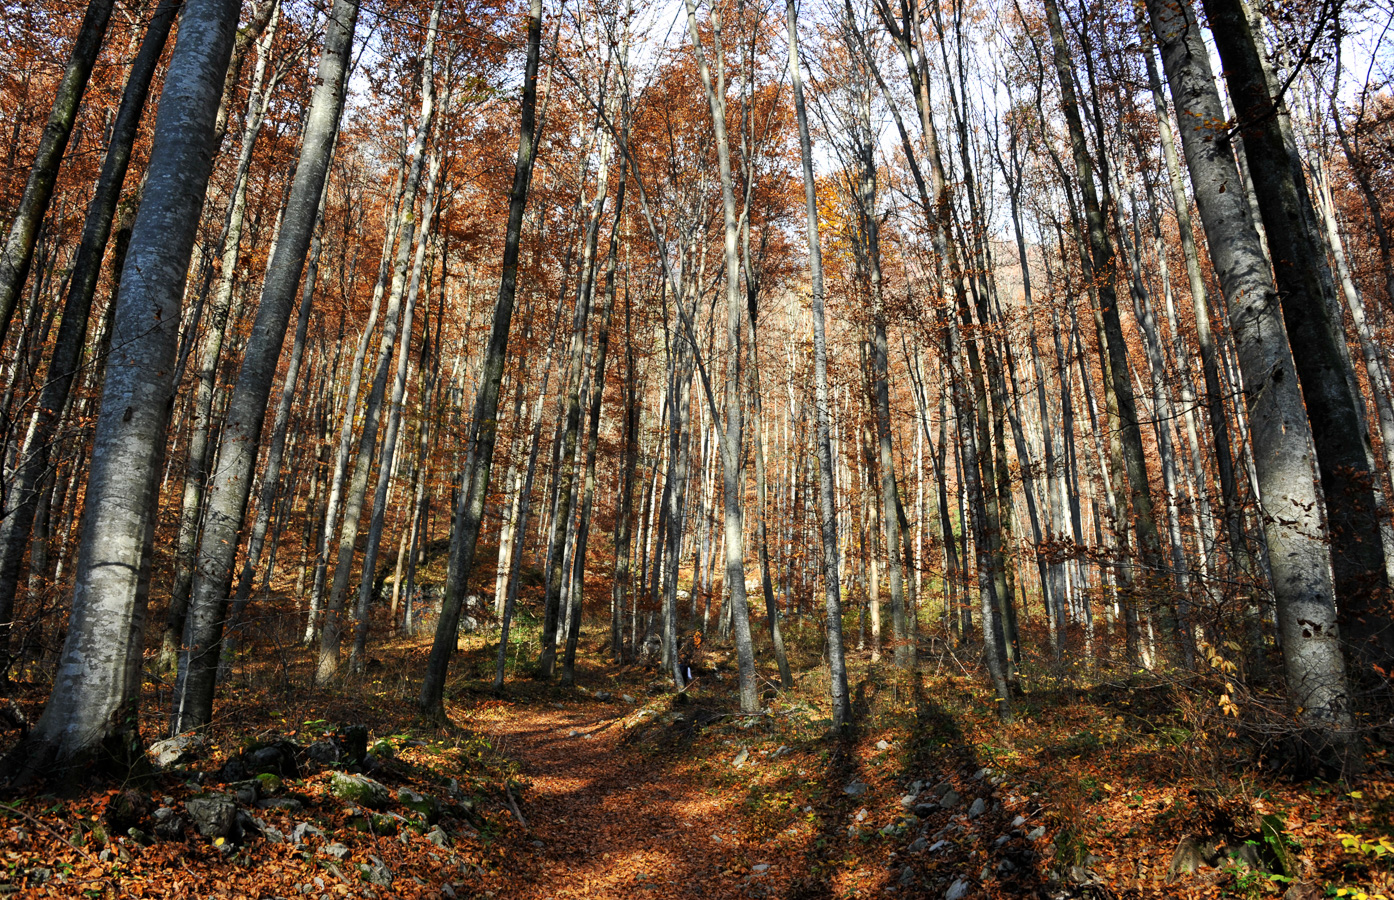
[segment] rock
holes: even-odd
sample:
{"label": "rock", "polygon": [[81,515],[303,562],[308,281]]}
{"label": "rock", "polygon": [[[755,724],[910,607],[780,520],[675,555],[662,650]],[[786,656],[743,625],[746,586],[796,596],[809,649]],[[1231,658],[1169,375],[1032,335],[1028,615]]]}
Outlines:
{"label": "rock", "polygon": [[905,866],[901,871],[899,881],[900,886],[904,887],[908,887],[914,884],[916,880],[916,876],[913,868],[909,866]]}
{"label": "rock", "polygon": [[367,753],[368,730],[365,724],[342,726],[335,735],[335,740],[339,744],[341,751],[350,763],[361,761]]}
{"label": "rock", "polygon": [[970,819],[976,819],[986,811],[987,805],[983,798],[978,798],[973,801],[970,807],[968,815]]}
{"label": "rock", "polygon": [[305,806],[300,800],[289,797],[277,797],[279,798],[263,799],[257,804],[260,809],[272,809],[281,810],[292,813],[301,811]]}
{"label": "rock", "polygon": [[299,745],[287,739],[281,739],[243,753],[243,758],[248,770],[257,775],[268,773],[284,778],[295,778],[300,776],[297,754],[302,751]]}
{"label": "rock", "polygon": [[443,829],[438,826],[434,826],[425,835],[426,839],[436,846],[443,848],[448,847],[450,843],[448,835]]}
{"label": "rock", "polygon": [[333,765],[339,763],[341,756],[339,748],[335,742],[328,740],[315,741],[307,747],[305,752],[310,760],[323,765]]}
{"label": "rock", "polygon": [[422,816],[428,825],[434,825],[440,820],[442,809],[441,801],[436,796],[424,795],[404,788],[398,791],[397,799],[400,804]]}
{"label": "rock", "polygon": [[620,699],[627,704],[633,704],[637,701],[633,696],[626,694],[622,694]]}
{"label": "rock", "polygon": [[183,818],[178,815],[175,810],[169,807],[159,807],[152,813],[153,825],[152,831],[156,837],[168,840],[175,840],[182,837],[186,824]]}
{"label": "rock", "polygon": [[950,790],[944,794],[939,804],[942,809],[951,809],[955,807],[960,803],[961,799],[959,795],[956,791]]}
{"label": "rock", "polygon": [[911,793],[903,796],[900,800],[900,804],[903,808],[908,809],[914,808],[917,797],[917,794]]}
{"label": "rock", "polygon": [[211,794],[190,799],[185,803],[185,807],[200,834],[211,839],[235,840],[239,833],[238,810],[234,802],[225,795]]}
{"label": "rock", "polygon": [[1012,873],[1016,870],[1016,865],[1009,859],[1003,859],[996,865],[996,870],[999,875],[1004,875]]}
{"label": "rock", "polygon": [[317,827],[307,822],[301,822],[295,826],[291,834],[291,842],[298,845],[304,842],[308,836],[324,837],[324,832]]}
{"label": "rock", "polygon": [[757,875],[761,875],[767,872],[771,868],[771,864],[761,863],[751,866],[751,871]]}
{"label": "rock", "polygon": [[915,805],[913,809],[914,814],[921,818],[926,818],[938,811],[940,807],[938,803],[921,803]]}
{"label": "rock", "polygon": [[351,851],[347,846],[341,843],[336,842],[328,845],[322,848],[322,852],[338,860],[342,860],[348,857]]}
{"label": "rock", "polygon": [[1077,884],[1084,885],[1092,880],[1092,874],[1084,866],[1074,865],[1069,868],[1068,875],[1071,881]]}
{"label": "rock", "polygon": [[286,837],[281,831],[258,820],[263,836],[268,842],[278,844],[286,842]]}
{"label": "rock", "polygon": [[231,784],[249,779],[252,773],[240,756],[235,756],[226,760],[219,769],[215,777],[219,781],[225,784]]}
{"label": "rock", "polygon": [[379,859],[375,856],[370,856],[371,864],[360,864],[359,869],[360,875],[371,884],[384,887],[390,886],[393,881],[393,875],[389,868]]}
{"label": "rock", "polygon": [[1024,816],[1018,815],[1011,821],[1011,827],[1016,828],[1020,828],[1027,821]]}
{"label": "rock", "polygon": [[967,895],[971,884],[966,880],[961,878],[954,881],[947,890],[944,896],[944,900],[960,900]]}
{"label": "rock", "polygon": [[228,785],[229,790],[237,803],[243,806],[256,806],[261,796],[261,782],[255,778],[244,781],[238,782]]}
{"label": "rock", "polygon": [[907,848],[908,852],[915,853],[919,853],[925,850],[928,844],[928,840],[925,836],[921,835],[914,840]]}
{"label": "rock", "polygon": [[157,767],[164,768],[189,764],[199,758],[206,751],[207,743],[199,734],[187,733],[151,744],[147,752]]}
{"label": "rock", "polygon": [[864,795],[869,789],[867,785],[859,780],[854,780],[847,785],[844,789],[844,793],[849,796],[856,797]]}
{"label": "rock", "polygon": [[1266,868],[1260,856],[1257,846],[1251,843],[1245,843],[1229,850],[1228,855],[1231,859],[1241,862],[1249,868],[1256,871],[1264,871]]}
{"label": "rock", "polygon": [[1026,836],[1028,840],[1033,841],[1041,840],[1045,835],[1045,826],[1037,826],[1037,827],[1028,832]]}
{"label": "rock", "polygon": [[987,777],[993,771],[989,768],[985,767],[978,770],[972,777],[973,780],[980,781]]}
{"label": "rock", "polygon": [[396,753],[396,748],[388,738],[381,738],[375,741],[369,749],[369,754],[379,760],[390,759],[394,757]]}
{"label": "rock", "polygon": [[732,765],[739,768],[745,764],[749,756],[748,749],[742,748],[733,760]]}
{"label": "rock", "polygon": [[401,821],[397,816],[389,813],[371,813],[368,818],[372,833],[376,835],[391,836],[398,834],[400,829]]}
{"label": "rock", "polygon": [[877,742],[876,747],[877,751],[885,751],[890,749],[891,745],[889,742],[883,739]]}
{"label": "rock", "polygon": [[154,839],[139,828],[133,827],[127,828],[127,836],[142,846],[148,846],[154,843]]}
{"label": "rock", "polygon": [[266,772],[257,775],[255,780],[259,782],[260,788],[260,795],[264,797],[273,796],[280,793],[284,788],[284,784],[281,777],[274,773]]}
{"label": "rock", "polygon": [[1218,860],[1219,855],[1213,842],[1203,840],[1193,835],[1186,835],[1179,843],[1168,870],[1168,882],[1175,882],[1182,874],[1193,875],[1203,866],[1213,866]]}
{"label": "rock", "polygon": [[994,842],[994,847],[1000,848],[1006,845],[1011,839],[1010,835],[1002,834]]}
{"label": "rock", "polygon": [[136,790],[126,789],[114,794],[107,802],[104,812],[104,818],[112,833],[125,833],[128,829],[138,827],[151,810],[153,805],[150,797]]}
{"label": "rock", "polygon": [[940,839],[928,848],[930,853],[936,853],[951,846],[947,840]]}
{"label": "rock", "polygon": [[855,820],[858,822],[864,821],[867,815],[867,811],[864,807],[858,810],[855,816]]}
{"label": "rock", "polygon": [[365,776],[340,772],[335,772],[331,780],[331,792],[335,797],[379,811],[387,806],[391,796],[389,791],[384,785]]}
{"label": "rock", "polygon": [[613,695],[607,691],[597,691],[594,696],[597,701],[605,702],[611,700]]}

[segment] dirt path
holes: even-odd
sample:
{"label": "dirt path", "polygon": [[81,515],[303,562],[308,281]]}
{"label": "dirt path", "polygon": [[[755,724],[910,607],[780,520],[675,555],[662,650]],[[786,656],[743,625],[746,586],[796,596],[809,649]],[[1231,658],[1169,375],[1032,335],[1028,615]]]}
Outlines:
{"label": "dirt path", "polygon": [[531,786],[521,798],[520,809],[530,828],[530,845],[517,848],[510,862],[512,867],[484,884],[499,897],[519,898],[748,897],[785,896],[801,855],[790,832],[766,841],[745,840],[738,805],[687,768],[622,743],[622,718],[635,708],[619,703],[573,702],[564,704],[514,705],[499,711],[490,728],[498,749],[519,763]]}

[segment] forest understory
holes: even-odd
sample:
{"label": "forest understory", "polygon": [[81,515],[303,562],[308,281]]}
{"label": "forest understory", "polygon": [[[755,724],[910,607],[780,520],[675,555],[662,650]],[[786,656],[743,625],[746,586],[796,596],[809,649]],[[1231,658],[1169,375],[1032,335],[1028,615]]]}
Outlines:
{"label": "forest understory", "polygon": [[[228,675],[226,698],[202,739],[161,769],[150,747],[151,770],[125,781],[27,793],[0,806],[0,895],[29,897],[441,897],[551,898],[1116,897],[1377,897],[1394,893],[1394,789],[1382,731],[1366,735],[1367,769],[1354,782],[1291,778],[1281,767],[1291,761],[1262,695],[1231,697],[1222,669],[1129,676],[1106,647],[1092,672],[1026,658],[1014,691],[1016,721],[1002,725],[975,646],[960,646],[925,627],[916,671],[891,670],[862,651],[848,653],[855,725],[833,731],[818,619],[785,621],[795,688],[779,691],[777,672],[761,671],[762,708],[742,715],[732,650],[709,643],[681,693],[651,667],[611,662],[606,622],[585,623],[574,687],[535,680],[540,600],[528,590],[513,633],[506,693],[492,691],[497,632],[462,635],[447,696],[448,725],[434,726],[415,715],[415,681],[430,641],[402,637],[380,642],[365,674],[333,688],[310,688],[315,656],[298,643],[295,606],[287,597],[266,602]],[[160,735],[168,687],[148,669],[141,732]],[[17,683],[8,724],[37,718],[49,687]],[[360,772],[387,789],[376,802],[338,783]],[[225,797],[242,812],[222,821],[198,806]],[[1023,636],[1043,642],[1036,623],[1026,621]],[[755,641],[768,659],[768,633],[758,630]]]}

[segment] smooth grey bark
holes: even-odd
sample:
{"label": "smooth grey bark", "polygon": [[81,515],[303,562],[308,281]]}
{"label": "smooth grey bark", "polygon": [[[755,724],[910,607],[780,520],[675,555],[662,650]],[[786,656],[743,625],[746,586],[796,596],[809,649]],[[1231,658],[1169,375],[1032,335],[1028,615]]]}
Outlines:
{"label": "smooth grey bark", "polygon": [[[383,403],[397,339],[410,340],[409,328],[419,286],[421,254],[412,272],[413,251],[419,239],[422,255],[429,236],[426,229],[431,225],[434,182],[429,184],[424,202],[423,228],[417,229],[416,201],[427,162],[426,145],[436,115],[434,52],[442,0],[436,0],[431,12],[422,59],[420,116],[408,155],[410,164],[401,203],[402,222],[396,236],[397,246],[372,384],[362,411],[363,420],[353,472],[346,495],[333,583],[324,611],[316,683],[326,684],[338,676],[340,646],[345,628],[345,610],[362,511],[379,430],[382,424]],[[390,470],[383,479],[383,491],[390,482]],[[353,410],[354,398],[350,397],[346,410]],[[384,459],[394,450],[384,447]],[[406,365],[407,354],[401,353],[402,365]],[[365,573],[371,584],[372,572]],[[372,547],[375,564],[376,548]]]}
{"label": "smooth grey bark", "polygon": [[527,51],[519,125],[519,145],[509,203],[509,210],[500,283],[489,342],[482,362],[473,418],[470,428],[471,465],[463,472],[453,524],[445,595],[418,703],[424,714],[444,719],[444,692],[450,657],[455,647],[464,590],[471,573],[488,490],[497,435],[498,402],[516,296],[519,248],[538,135],[536,116],[537,83],[540,55],[542,16],[542,0],[531,0],[528,14]]}
{"label": "smooth grey bark", "polygon": [[366,645],[369,623],[369,609],[374,587],[377,557],[381,543],[385,516],[395,459],[410,360],[410,345],[416,300],[421,287],[423,264],[432,233],[438,200],[437,183],[441,163],[438,156],[432,159],[423,219],[425,223],[419,242],[407,291],[386,430],[383,439],[383,451],[370,519],[369,531],[363,559],[355,618],[354,640],[350,655],[350,670],[357,674],[362,672],[366,661]]}
{"label": "smooth grey bark", "polygon": [[1350,726],[1350,712],[1337,619],[1335,586],[1309,449],[1309,426],[1271,271],[1243,193],[1238,188],[1240,177],[1198,23],[1188,2],[1149,0],[1148,9],[1177,111],[1184,151],[1213,263],[1225,294],[1237,357],[1244,379],[1254,463],[1257,468],[1288,689],[1302,721],[1330,737]]}
{"label": "smooth grey bark", "polygon": [[134,143],[154,75],[174,21],[182,7],[182,0],[163,0],[150,19],[130,69],[97,184],[88,207],[83,232],[71,266],[73,271],[33,425],[10,489],[7,512],[0,524],[0,677],[4,677],[10,666],[9,637],[25,546],[30,540],[41,482],[49,471],[54,439],[79,368],[91,316],[91,309]]}
{"label": "smooth grey bark", "polygon": [[[310,250],[287,370],[273,423],[272,436],[258,500],[257,514],[249,537],[247,555],[239,577],[229,617],[229,624],[235,628],[239,627],[245,609],[250,599],[253,579],[260,562],[275,503],[281,468],[285,458],[288,425],[296,394],[318,274],[322,243],[323,214],[328,192],[327,180]],[[226,659],[235,652],[236,630],[225,633],[222,656]],[[314,508],[314,486],[306,506],[308,511]]]}
{"label": "smooth grey bark", "polygon": [[1370,440],[1346,345],[1339,300],[1332,294],[1330,276],[1306,185],[1283,134],[1284,109],[1281,98],[1273,98],[1261,55],[1262,36],[1254,32],[1243,4],[1234,0],[1206,0],[1204,5],[1224,71],[1273,264],[1275,282],[1316,449],[1332,544],[1331,555],[1342,636],[1355,655],[1362,680],[1383,681],[1373,667],[1386,671],[1394,664],[1394,626],[1389,611],[1390,586],[1381,539]]}
{"label": "smooth grey bark", "polygon": [[[563,582],[567,578],[566,567],[570,546],[567,538],[574,525],[578,439],[581,423],[581,397],[589,316],[593,301],[593,273],[601,219],[608,191],[609,141],[602,141],[595,190],[582,239],[582,258],[577,283],[566,380],[568,388],[558,447],[560,467],[556,482],[556,501],[551,523],[545,600],[538,671],[541,678],[550,679],[554,673],[559,623],[567,589]],[[601,123],[597,119],[593,129],[599,134]]]}
{"label": "smooth grey bark", "polygon": [[196,357],[195,387],[174,562],[174,573],[159,663],[161,670],[171,671],[177,666],[178,643],[182,637],[192,583],[207,469],[210,437],[213,433],[214,401],[218,369],[227,332],[236,327],[242,292],[234,302],[234,287],[246,217],[248,183],[252,159],[273,91],[281,80],[282,72],[273,72],[267,80],[271,49],[277,30],[280,3],[276,4],[269,24],[257,41],[257,58],[249,91],[241,144],[234,176],[232,196],[223,230],[221,260]]}
{"label": "smooth grey bark", "polygon": [[[580,517],[576,532],[569,617],[561,680],[563,684],[573,684],[575,680],[575,658],[579,639],[584,596],[585,564],[595,490],[599,429],[610,341],[610,328],[615,303],[619,237],[627,182],[628,167],[622,164],[616,194],[614,217],[606,261],[604,295],[600,311],[588,416],[588,427],[584,450],[585,470]],[[627,141],[627,124],[619,141]]]}
{"label": "smooth grey bark", "polygon": [[252,477],[281,351],[316,222],[340,122],[358,12],[358,0],[335,0],[329,19],[305,124],[299,161],[284,212],[281,231],[268,266],[257,312],[239,373],[226,409],[217,455],[220,464],[209,483],[204,524],[171,717],[173,733],[205,725],[211,720],[217,669],[236,552],[252,486]]}
{"label": "smooth grey bark", "polygon": [[749,714],[759,710],[744,572],[743,493],[740,465],[743,432],[740,393],[741,334],[742,328],[739,250],[739,228],[725,115],[725,69],[718,18],[711,19],[716,67],[715,83],[699,33],[694,0],[685,0],[689,35],[710,109],[721,184],[724,222],[724,255],[726,290],[727,369],[724,401],[726,420],[721,432],[724,522],[725,573],[723,581],[729,597],[734,625],[741,710]]}
{"label": "smooth grey bark", "polygon": [[96,59],[100,51],[115,0],[93,0],[88,5],[60,83],[14,219],[11,224],[3,251],[0,255],[0,342],[5,337],[32,264],[35,246],[56,185],[58,173]]}
{"label": "smooth grey bark", "polygon": [[178,40],[164,83],[143,199],[133,230],[115,306],[111,345],[94,439],[69,629],[50,698],[35,729],[7,758],[4,769],[21,777],[43,773],[52,778],[103,753],[128,766],[140,756],[138,722],[134,705],[138,691],[146,612],[141,582],[147,541],[157,509],[157,487],[169,416],[181,299],[211,168],[214,117],[240,9],[238,0],[189,0],[184,11]]}

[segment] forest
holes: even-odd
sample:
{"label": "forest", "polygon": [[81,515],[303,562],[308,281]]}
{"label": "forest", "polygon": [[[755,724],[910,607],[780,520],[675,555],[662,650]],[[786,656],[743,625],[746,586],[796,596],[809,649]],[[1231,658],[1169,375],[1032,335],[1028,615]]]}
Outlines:
{"label": "forest", "polygon": [[0,7],[0,682],[0,895],[68,896],[911,897],[1394,897],[1394,222],[1394,6],[1382,0],[675,0],[3,0]]}

